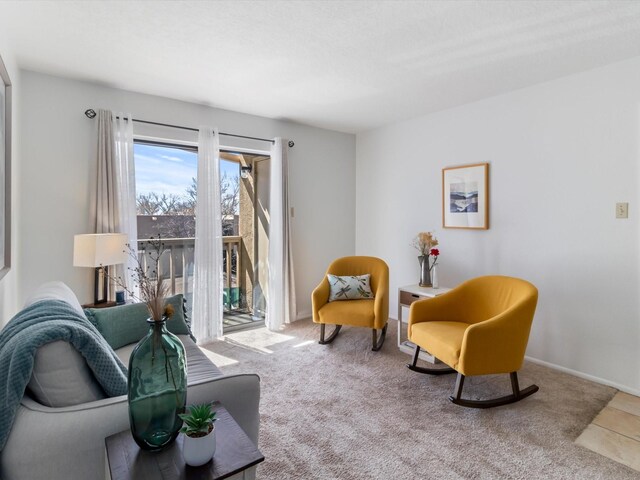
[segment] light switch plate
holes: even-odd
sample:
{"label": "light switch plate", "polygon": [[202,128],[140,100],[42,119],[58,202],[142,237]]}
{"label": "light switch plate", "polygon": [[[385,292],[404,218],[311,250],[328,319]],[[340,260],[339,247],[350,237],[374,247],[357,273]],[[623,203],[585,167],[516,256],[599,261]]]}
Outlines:
{"label": "light switch plate", "polygon": [[628,204],[629,203],[626,202],[622,203],[616,203],[616,218],[619,219],[624,219],[628,218]]}

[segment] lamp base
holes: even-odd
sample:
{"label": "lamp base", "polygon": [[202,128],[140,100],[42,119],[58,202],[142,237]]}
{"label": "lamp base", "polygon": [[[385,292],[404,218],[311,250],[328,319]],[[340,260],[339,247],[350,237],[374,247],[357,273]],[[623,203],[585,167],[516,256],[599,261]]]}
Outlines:
{"label": "lamp base", "polygon": [[95,267],[94,299],[94,305],[99,305],[108,301],[108,267],[106,266]]}

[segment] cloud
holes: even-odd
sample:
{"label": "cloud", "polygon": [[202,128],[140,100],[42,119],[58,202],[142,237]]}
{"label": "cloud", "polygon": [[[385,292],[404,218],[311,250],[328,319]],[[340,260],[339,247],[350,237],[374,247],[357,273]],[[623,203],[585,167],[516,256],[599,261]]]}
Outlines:
{"label": "cloud", "polygon": [[168,155],[160,152],[168,150],[164,148],[146,148],[142,154],[137,148],[135,154],[136,195],[154,192],[180,195],[185,195],[192,182],[192,178],[197,176],[196,153],[186,152],[183,159],[178,156]]}
{"label": "cloud", "polygon": [[[192,183],[192,179],[197,177],[197,153],[169,147],[162,147],[140,144],[135,144],[134,149],[136,191],[137,195],[150,193],[184,195]],[[237,163],[224,160],[220,161],[221,176],[225,173],[230,176],[238,176],[240,171]]]}
{"label": "cloud", "polygon": [[167,155],[159,155],[159,158],[169,161],[174,162],[180,163],[184,163],[185,161],[185,159],[180,157]]}

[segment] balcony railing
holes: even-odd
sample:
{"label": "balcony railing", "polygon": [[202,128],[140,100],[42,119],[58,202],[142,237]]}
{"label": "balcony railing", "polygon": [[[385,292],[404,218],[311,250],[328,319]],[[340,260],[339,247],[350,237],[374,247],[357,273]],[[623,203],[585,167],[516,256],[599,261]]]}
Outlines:
{"label": "balcony railing", "polygon": [[[193,289],[194,258],[195,238],[171,238],[162,240],[165,250],[159,262],[159,277],[169,281],[171,294],[174,295],[180,293],[190,297]],[[242,236],[223,236],[223,281],[225,309],[230,310],[242,307],[241,302],[241,287],[238,272],[241,272],[241,261],[240,248],[242,240]],[[138,239],[138,253],[142,266],[146,271],[149,258],[145,251],[150,239]]]}

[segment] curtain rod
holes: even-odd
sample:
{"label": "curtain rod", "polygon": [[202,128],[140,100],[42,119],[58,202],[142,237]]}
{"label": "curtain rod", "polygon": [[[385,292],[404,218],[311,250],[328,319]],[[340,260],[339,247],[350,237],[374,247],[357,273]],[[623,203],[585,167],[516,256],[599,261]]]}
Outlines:
{"label": "curtain rod", "polygon": [[[198,132],[200,130],[196,128],[149,121],[132,118],[131,121],[134,122],[152,125],[167,127],[190,131]],[[270,139],[266,139],[257,137],[245,136],[243,135],[219,132],[219,135],[229,136],[231,137],[247,139],[268,142],[274,144],[276,140]],[[85,114],[88,118],[93,119],[97,115],[94,109],[86,109]],[[291,149],[295,144],[292,140],[288,141],[288,145]],[[130,120],[126,117],[122,117],[123,120]],[[115,118],[121,118],[120,116]]]}

